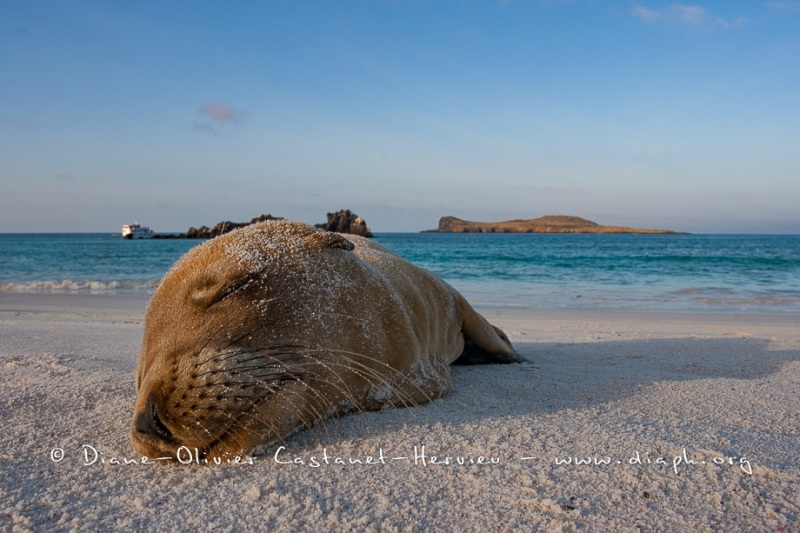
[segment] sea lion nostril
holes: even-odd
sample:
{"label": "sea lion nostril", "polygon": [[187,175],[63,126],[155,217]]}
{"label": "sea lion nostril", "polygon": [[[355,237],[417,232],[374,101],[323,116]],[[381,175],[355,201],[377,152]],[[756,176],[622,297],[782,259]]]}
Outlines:
{"label": "sea lion nostril", "polygon": [[173,442],[174,438],[172,434],[159,418],[158,414],[156,401],[151,396],[144,410],[140,412],[136,419],[136,428],[139,432],[155,436],[169,443]]}

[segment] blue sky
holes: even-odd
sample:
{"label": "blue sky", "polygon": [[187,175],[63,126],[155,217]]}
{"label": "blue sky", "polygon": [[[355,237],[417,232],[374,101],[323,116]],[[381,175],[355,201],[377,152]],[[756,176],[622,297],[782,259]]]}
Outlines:
{"label": "blue sky", "polygon": [[324,221],[326,212],[348,207],[364,217],[374,231],[416,231],[435,227],[443,214],[484,221],[562,214],[582,216],[603,223],[704,232],[800,233],[800,1],[702,1],[698,3],[599,0],[227,2],[65,2],[2,0],[0,31],[0,231],[118,231],[121,224],[137,220],[164,232],[225,220],[247,220],[264,212],[312,223]]}

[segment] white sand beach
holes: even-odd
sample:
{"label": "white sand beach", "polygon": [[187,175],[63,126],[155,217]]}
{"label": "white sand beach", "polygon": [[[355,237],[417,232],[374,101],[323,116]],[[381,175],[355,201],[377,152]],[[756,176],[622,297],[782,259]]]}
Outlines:
{"label": "white sand beach", "polygon": [[540,528],[555,531],[599,530],[622,531],[711,530],[797,531],[800,524],[800,320],[795,316],[618,313],[484,309],[480,312],[505,331],[530,364],[452,368],[453,392],[429,405],[350,416],[290,435],[285,441],[265,448],[246,465],[140,464],[128,436],[134,398],[134,372],[140,347],[145,300],[139,296],[0,293],[0,462],[0,529],[13,531],[129,529],[319,531],[514,531]]}

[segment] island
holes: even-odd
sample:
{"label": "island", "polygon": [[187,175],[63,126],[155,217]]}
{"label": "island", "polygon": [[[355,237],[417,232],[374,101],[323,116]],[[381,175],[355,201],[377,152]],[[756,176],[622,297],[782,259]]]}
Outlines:
{"label": "island", "polygon": [[[153,239],[211,239],[229,232],[235,229],[262,222],[273,220],[286,220],[282,217],[276,217],[269,214],[263,214],[247,222],[220,221],[213,227],[202,226],[198,228],[190,227],[186,233],[172,234],[167,233],[151,235]],[[358,235],[369,238],[374,237],[365,220],[350,210],[343,210],[327,214],[327,222],[315,224],[315,227],[327,231]]]}
{"label": "island", "polygon": [[681,234],[677,231],[653,229],[640,229],[621,226],[608,226],[575,216],[550,215],[532,219],[518,219],[500,222],[479,222],[469,221],[450,216],[440,218],[438,229],[423,231],[427,233],[578,233],[601,234]]}

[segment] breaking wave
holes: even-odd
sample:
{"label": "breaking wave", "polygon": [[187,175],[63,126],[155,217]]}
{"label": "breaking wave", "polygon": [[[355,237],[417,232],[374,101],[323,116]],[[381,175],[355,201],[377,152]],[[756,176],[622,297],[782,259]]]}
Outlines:
{"label": "breaking wave", "polygon": [[157,282],[103,281],[75,281],[67,279],[59,281],[51,280],[6,283],[0,282],[0,292],[54,293],[107,293],[136,292],[150,290],[156,288]]}

